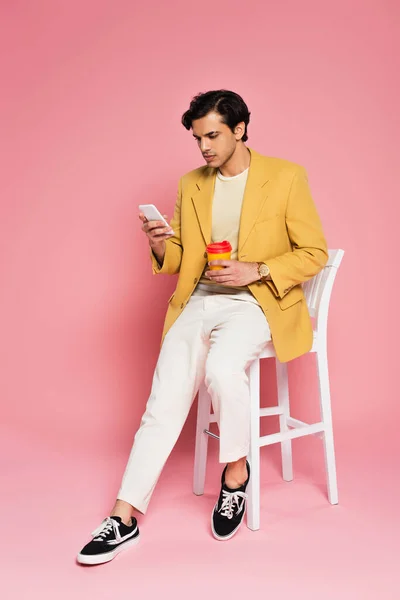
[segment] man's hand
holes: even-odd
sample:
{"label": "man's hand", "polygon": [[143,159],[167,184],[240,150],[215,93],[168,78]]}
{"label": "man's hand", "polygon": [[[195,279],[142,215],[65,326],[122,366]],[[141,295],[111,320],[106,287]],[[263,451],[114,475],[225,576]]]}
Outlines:
{"label": "man's hand", "polygon": [[[151,248],[154,255],[155,256],[160,267],[162,268],[166,250],[166,245],[165,240],[174,235],[170,233],[172,229],[169,225],[168,227],[161,221],[153,220],[149,222],[142,212],[139,213],[139,219],[143,222],[142,230],[147,236]],[[167,219],[167,214],[162,216]]]}
{"label": "man's hand", "polygon": [[[171,230],[172,230],[170,226],[167,226],[161,221],[154,220],[149,222],[141,211],[139,217],[143,224],[141,228],[147,236],[151,247],[154,248],[164,247],[163,242],[170,237],[172,237]],[[167,215],[163,215],[166,219],[167,219]]]}
{"label": "man's hand", "polygon": [[210,266],[221,266],[224,268],[217,270],[207,270],[204,275],[214,282],[229,286],[244,286],[259,280],[258,266],[256,262],[242,262],[234,260],[214,260],[209,263]]}

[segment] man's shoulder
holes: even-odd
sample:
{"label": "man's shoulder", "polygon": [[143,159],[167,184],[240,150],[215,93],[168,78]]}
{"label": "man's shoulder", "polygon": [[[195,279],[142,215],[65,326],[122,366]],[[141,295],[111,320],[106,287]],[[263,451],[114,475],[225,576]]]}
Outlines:
{"label": "man's shoulder", "polygon": [[271,156],[267,156],[252,150],[252,154],[256,158],[257,162],[262,163],[266,169],[277,171],[284,171],[292,173],[305,170],[303,166],[297,163],[290,160],[278,157]]}
{"label": "man's shoulder", "polygon": [[197,181],[201,176],[205,175],[209,172],[211,172],[211,169],[206,165],[204,165],[191,170],[187,172],[183,175],[181,176],[181,180],[182,182],[186,182]]}

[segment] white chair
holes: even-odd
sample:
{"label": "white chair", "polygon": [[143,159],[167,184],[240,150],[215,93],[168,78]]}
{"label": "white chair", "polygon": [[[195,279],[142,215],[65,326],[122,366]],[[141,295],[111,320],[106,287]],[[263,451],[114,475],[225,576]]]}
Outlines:
{"label": "white chair", "polygon": [[[320,272],[302,285],[311,317],[315,317],[314,340],[310,352],[316,353],[316,359],[319,389],[321,419],[319,423],[309,424],[290,417],[289,393],[287,363],[281,363],[277,360],[272,341],[248,370],[251,401],[250,450],[248,458],[251,466],[251,475],[247,490],[248,495],[247,510],[247,526],[252,530],[258,530],[260,526],[260,447],[276,443],[281,443],[282,469],[283,479],[290,482],[293,478],[292,451],[292,439],[312,434],[322,438],[324,446],[327,481],[328,499],[331,504],[338,504],[338,497],[328,369],[327,346],[327,332],[328,312],[331,294],[336,274],[344,254],[343,249],[329,250],[329,260]],[[196,495],[204,494],[208,441],[209,437],[220,438],[208,430],[211,423],[216,422],[216,417],[211,412],[211,400],[203,381],[199,390],[196,435],[193,490]],[[275,358],[277,377],[278,406],[260,409],[260,360],[266,358]],[[278,415],[280,432],[260,437],[260,417]]]}

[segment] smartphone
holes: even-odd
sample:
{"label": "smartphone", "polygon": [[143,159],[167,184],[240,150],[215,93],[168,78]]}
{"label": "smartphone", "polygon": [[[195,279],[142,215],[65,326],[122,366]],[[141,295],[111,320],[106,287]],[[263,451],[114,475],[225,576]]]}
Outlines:
{"label": "smartphone", "polygon": [[[155,205],[151,204],[146,204],[144,205],[139,205],[139,209],[144,215],[148,221],[152,221],[157,220],[164,222],[167,227],[170,227],[169,223],[166,220],[158,210]],[[171,230],[168,235],[173,235],[175,234],[173,230]]]}

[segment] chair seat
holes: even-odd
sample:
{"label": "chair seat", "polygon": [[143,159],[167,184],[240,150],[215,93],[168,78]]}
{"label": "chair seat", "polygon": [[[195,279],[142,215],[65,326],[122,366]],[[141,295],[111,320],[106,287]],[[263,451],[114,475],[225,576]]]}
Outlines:
{"label": "chair seat", "polygon": [[[272,340],[267,343],[267,344],[265,348],[259,356],[260,359],[265,358],[276,358],[276,354]],[[316,352],[317,333],[314,329],[313,334],[313,343],[312,348],[308,351],[311,352]]]}

